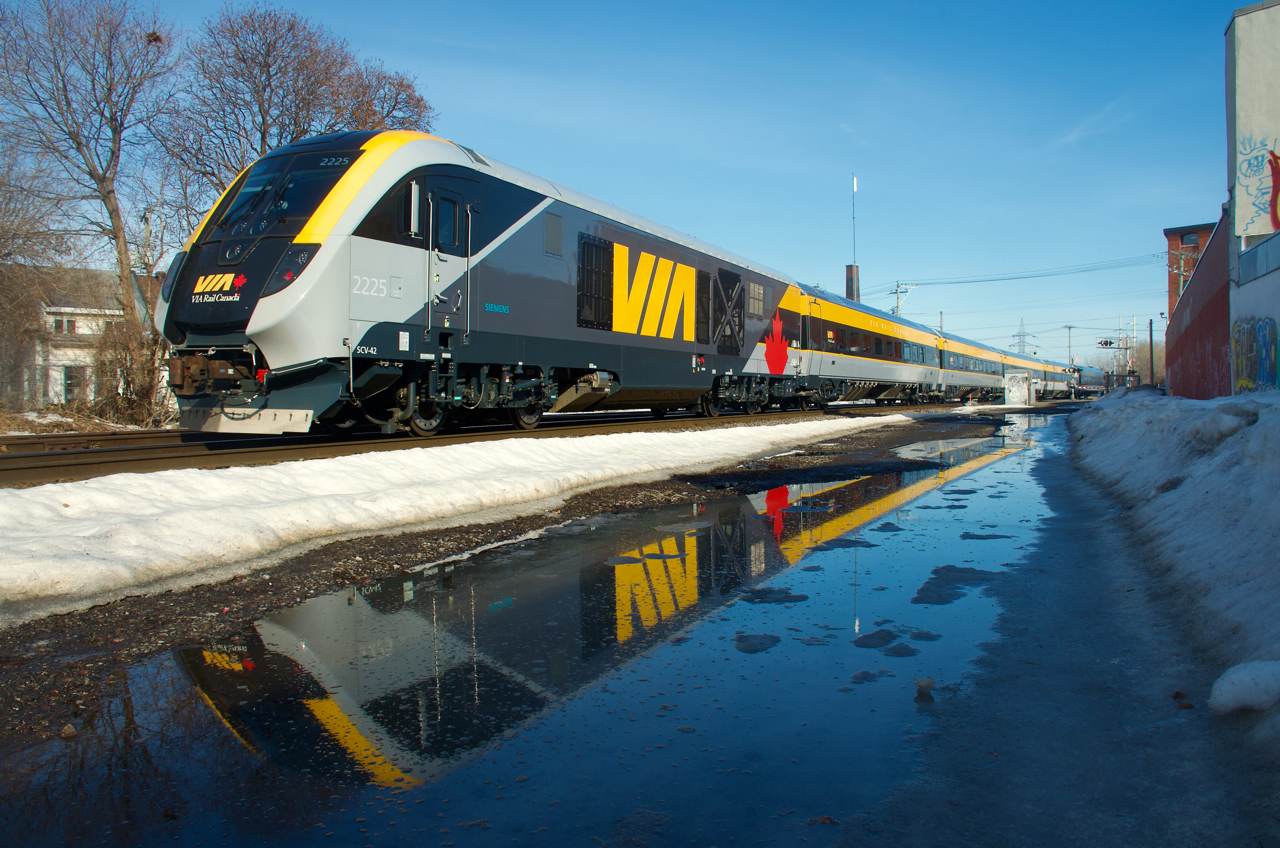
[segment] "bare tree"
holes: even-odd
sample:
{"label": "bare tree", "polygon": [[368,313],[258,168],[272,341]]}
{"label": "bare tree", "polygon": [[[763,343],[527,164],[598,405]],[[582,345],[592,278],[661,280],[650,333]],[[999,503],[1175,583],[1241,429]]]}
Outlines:
{"label": "bare tree", "polygon": [[98,202],[103,216],[101,232],[110,239],[120,276],[121,300],[129,331],[141,337],[150,334],[137,315],[127,228],[117,185],[126,155],[148,140],[143,129],[168,103],[168,84],[176,65],[172,28],[154,13],[139,12],[128,0],[34,0],[8,10],[0,43],[0,59],[7,71],[0,79],[0,100],[20,123],[21,133],[11,133],[9,141],[29,147],[61,166],[69,180],[82,190],[81,198]]}
{"label": "bare tree", "polygon": [[429,130],[436,114],[408,75],[386,71],[380,63],[359,60],[344,40],[295,12],[256,3],[239,9],[229,6],[205,21],[191,48],[185,97],[156,126],[156,136],[174,158],[203,180],[210,193],[201,199],[206,210],[216,193],[221,193],[248,164],[267,152],[313,134],[352,130],[403,129]]}
{"label": "bare tree", "polygon": [[69,225],[58,201],[57,181],[40,162],[21,155],[11,147],[6,146],[0,153],[0,264],[49,264],[66,250],[69,237]]}
{"label": "bare tree", "polygon": [[1165,350],[1163,341],[1156,341],[1154,349],[1154,364],[1155,370],[1154,381],[1151,372],[1152,360],[1151,347],[1146,340],[1140,340],[1135,344],[1134,361],[1134,366],[1140,377],[1142,384],[1146,385],[1150,384],[1165,385]]}
{"label": "bare tree", "polygon": [[118,359],[131,369],[120,381],[122,406],[133,420],[150,420],[157,399],[158,361],[164,342],[154,333],[137,293],[127,211],[123,200],[124,178],[142,148],[152,141],[145,128],[169,105],[177,62],[174,29],[155,12],[137,8],[130,0],[29,0],[5,8],[0,43],[0,61],[7,71],[0,78],[0,107],[8,114],[6,141],[59,169],[66,185],[63,202],[80,210],[95,234],[108,242],[117,272],[120,304],[125,324]]}

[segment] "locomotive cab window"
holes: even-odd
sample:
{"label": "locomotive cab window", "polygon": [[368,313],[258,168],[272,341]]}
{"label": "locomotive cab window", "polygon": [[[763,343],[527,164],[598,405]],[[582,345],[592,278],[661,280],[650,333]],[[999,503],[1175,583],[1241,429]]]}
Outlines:
{"label": "locomotive cab window", "polygon": [[424,221],[421,178],[405,180],[390,190],[375,205],[365,218],[354,230],[354,235],[379,241],[417,246],[423,246]]}
{"label": "locomotive cab window", "polygon": [[767,307],[766,300],[766,290],[763,284],[752,282],[749,286],[748,313],[753,316],[761,317],[765,316]]}

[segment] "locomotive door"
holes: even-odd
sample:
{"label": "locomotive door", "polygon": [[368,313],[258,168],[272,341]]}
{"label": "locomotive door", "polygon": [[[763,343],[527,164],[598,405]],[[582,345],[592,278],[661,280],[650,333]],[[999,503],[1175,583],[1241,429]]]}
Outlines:
{"label": "locomotive door", "polygon": [[427,214],[431,236],[431,243],[427,252],[427,279],[426,304],[431,330],[452,329],[462,334],[464,344],[474,319],[471,306],[476,298],[473,255],[481,246],[479,236],[479,185],[477,181],[428,173],[426,177],[427,191]]}
{"label": "locomotive door", "polygon": [[810,314],[809,325],[811,336],[810,367],[809,374],[816,379],[822,378],[824,361],[827,355],[826,327],[822,320],[822,307],[820,302],[810,300]]}
{"label": "locomotive door", "polygon": [[393,190],[385,202],[388,209],[375,226],[352,235],[348,284],[351,345],[357,355],[395,358],[412,352],[411,339],[420,334],[423,320],[421,305],[425,295],[426,257],[422,240],[424,225],[415,204],[422,196],[421,178],[406,180]]}

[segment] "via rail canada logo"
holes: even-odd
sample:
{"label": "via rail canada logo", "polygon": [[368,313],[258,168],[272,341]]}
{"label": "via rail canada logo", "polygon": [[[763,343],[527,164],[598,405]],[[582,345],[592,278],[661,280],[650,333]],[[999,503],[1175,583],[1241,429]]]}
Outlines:
{"label": "via rail canada logo", "polygon": [[[228,274],[205,275],[198,278],[194,287],[192,299],[192,303],[229,302],[238,302],[240,298],[239,289],[248,281],[244,274]],[[234,288],[234,292],[229,291]]]}

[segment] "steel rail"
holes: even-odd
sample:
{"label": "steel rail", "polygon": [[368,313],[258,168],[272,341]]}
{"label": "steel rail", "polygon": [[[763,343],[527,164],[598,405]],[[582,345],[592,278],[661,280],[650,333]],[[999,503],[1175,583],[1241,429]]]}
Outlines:
{"label": "steel rail", "polygon": [[[312,435],[236,437],[135,444],[108,443],[82,449],[68,448],[26,453],[0,453],[0,488],[82,480],[119,473],[140,473],[187,468],[215,468],[268,465],[283,462],[518,438],[547,438],[649,430],[705,429],[811,418],[826,415],[888,415],[904,411],[933,412],[955,408],[956,404],[904,407],[849,406],[808,412],[792,411],[753,415],[728,413],[716,418],[703,418],[688,414],[672,414],[656,420],[649,413],[637,414],[608,413],[549,417],[534,431],[515,430],[508,425],[475,425],[453,433],[420,438],[404,433],[389,437],[374,433],[335,441],[333,437]],[[80,441],[92,445],[99,434],[79,434]]]}

